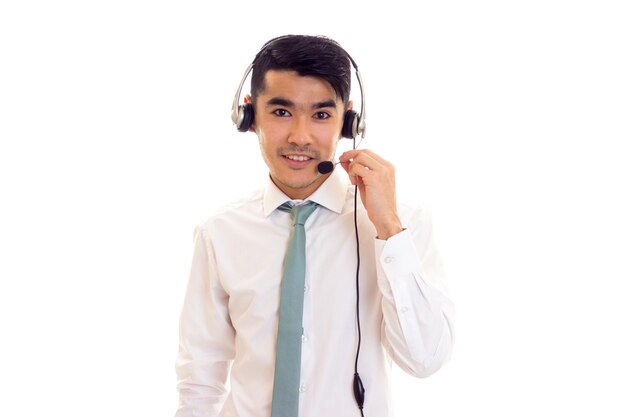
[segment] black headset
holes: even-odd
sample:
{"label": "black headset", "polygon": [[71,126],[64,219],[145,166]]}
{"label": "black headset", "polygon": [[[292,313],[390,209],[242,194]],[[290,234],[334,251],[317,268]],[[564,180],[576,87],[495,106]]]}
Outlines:
{"label": "black headset", "polygon": [[[341,132],[342,137],[353,139],[360,135],[364,139],[366,130],[365,119],[365,98],[362,80],[356,63],[346,51],[341,48],[349,59],[355,71],[360,90],[361,102],[361,109],[360,113],[350,110],[346,111]],[[248,132],[254,121],[254,109],[252,104],[248,103],[241,105],[239,104],[242,89],[248,76],[253,69],[254,61],[247,68],[236,92],[232,107],[231,119],[236,126],[238,131],[243,132]],[[266,43],[261,49],[259,55],[265,50],[273,45],[277,41],[290,36],[288,35],[273,39]]]}

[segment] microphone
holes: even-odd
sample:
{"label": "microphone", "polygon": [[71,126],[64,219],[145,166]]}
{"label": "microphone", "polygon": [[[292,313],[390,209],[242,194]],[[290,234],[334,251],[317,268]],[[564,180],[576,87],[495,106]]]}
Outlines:
{"label": "microphone", "polygon": [[331,161],[322,161],[324,162],[320,162],[317,166],[318,172],[322,174],[326,174],[330,173],[334,170],[334,166],[340,162],[334,163]]}

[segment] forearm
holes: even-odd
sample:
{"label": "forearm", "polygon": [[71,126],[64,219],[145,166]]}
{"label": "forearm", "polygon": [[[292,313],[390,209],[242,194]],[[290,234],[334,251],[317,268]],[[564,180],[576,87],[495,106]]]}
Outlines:
{"label": "forearm", "polygon": [[234,355],[234,332],[228,313],[228,296],[220,286],[211,245],[201,230],[197,230],[194,255],[186,294],[180,318],[179,331],[179,354],[176,363],[179,397],[179,408],[175,417],[187,417],[198,416],[217,417],[228,392],[226,385],[231,361]]}
{"label": "forearm", "polygon": [[[442,281],[443,274],[437,253],[431,243],[422,241],[414,242],[413,230],[405,230],[388,242],[376,241],[378,284],[382,297],[383,329],[383,342],[394,361],[410,374],[421,377],[428,376],[440,368],[447,360],[451,354],[453,342],[453,332],[454,306],[447,293]],[[426,229],[418,232],[425,233]]]}
{"label": "forearm", "polygon": [[193,417],[199,415],[210,417],[217,417],[228,394],[228,390],[225,383],[230,367],[228,362],[216,362],[209,358],[202,360],[189,358],[187,354],[181,351],[176,364],[176,370],[178,381],[177,387],[179,394],[179,407],[175,417]]}

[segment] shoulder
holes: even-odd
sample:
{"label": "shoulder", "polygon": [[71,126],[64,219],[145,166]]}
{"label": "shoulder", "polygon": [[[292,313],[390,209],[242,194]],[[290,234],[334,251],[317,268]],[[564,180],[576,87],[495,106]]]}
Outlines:
{"label": "shoulder", "polygon": [[397,205],[398,213],[403,220],[409,220],[413,222],[417,221],[421,221],[430,222],[431,216],[431,212],[428,206],[424,203],[408,202],[404,201],[400,201]]}
{"label": "shoulder", "polygon": [[218,207],[211,211],[205,219],[196,226],[196,231],[200,230],[204,233],[208,233],[217,229],[228,227],[232,227],[238,224],[247,222],[254,218],[259,218],[262,214],[262,210],[264,190],[259,189],[241,198]]}
{"label": "shoulder", "polygon": [[412,234],[422,235],[425,234],[429,234],[432,227],[432,213],[430,208],[426,202],[414,198],[410,199],[399,199],[396,206],[398,215],[404,228],[410,230]]}

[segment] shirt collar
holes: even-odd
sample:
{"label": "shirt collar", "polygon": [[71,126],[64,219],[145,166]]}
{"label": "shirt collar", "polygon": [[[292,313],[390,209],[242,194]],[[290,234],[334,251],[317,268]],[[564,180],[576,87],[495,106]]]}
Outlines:
{"label": "shirt collar", "polygon": [[[326,208],[337,213],[341,213],[344,205],[346,194],[348,190],[341,177],[339,170],[334,170],[332,174],[325,180],[315,192],[305,199],[305,201],[313,201]],[[277,207],[286,202],[292,200],[278,188],[268,176],[268,184],[264,191],[263,204],[263,212],[266,217],[274,211]]]}

